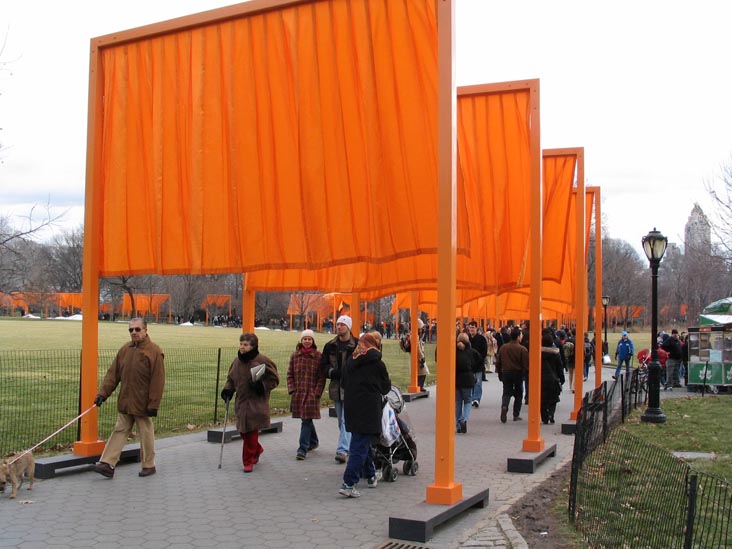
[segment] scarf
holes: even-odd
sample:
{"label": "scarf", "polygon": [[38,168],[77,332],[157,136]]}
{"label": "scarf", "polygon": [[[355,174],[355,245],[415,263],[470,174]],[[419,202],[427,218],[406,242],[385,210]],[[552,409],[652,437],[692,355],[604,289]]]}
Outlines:
{"label": "scarf", "polygon": [[238,351],[238,357],[241,362],[247,362],[255,358],[259,352],[257,347],[255,347],[249,351],[245,353]]}

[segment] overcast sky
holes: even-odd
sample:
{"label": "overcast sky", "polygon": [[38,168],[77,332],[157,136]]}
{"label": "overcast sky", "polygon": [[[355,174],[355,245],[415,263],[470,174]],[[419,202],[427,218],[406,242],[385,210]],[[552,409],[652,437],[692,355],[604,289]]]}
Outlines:
{"label": "overcast sky", "polygon": [[[558,1],[457,0],[456,63],[458,86],[532,78],[540,78],[542,148],[584,147],[586,184],[602,187],[604,216],[609,236],[626,240],[640,250],[640,238],[655,226],[674,242],[683,243],[683,229],[695,201],[709,214],[713,213],[703,182],[718,179],[723,164],[732,164],[732,63],[731,1],[616,1],[610,2]],[[0,215],[26,214],[32,206],[51,205],[55,213],[66,211],[64,229],[83,223],[89,42],[94,37],[233,3],[213,0],[77,0],[71,4],[49,0],[8,0],[0,11],[0,36],[6,40],[0,58],[0,142],[3,147],[0,169]]]}

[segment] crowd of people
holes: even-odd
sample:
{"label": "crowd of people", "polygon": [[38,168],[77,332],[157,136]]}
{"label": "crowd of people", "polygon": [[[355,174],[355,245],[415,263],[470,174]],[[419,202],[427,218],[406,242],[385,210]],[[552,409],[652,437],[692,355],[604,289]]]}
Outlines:
{"label": "crowd of people", "polygon": [[[321,399],[326,386],[336,412],[339,433],[334,461],[346,465],[339,493],[350,498],[361,496],[356,485],[365,478],[369,487],[376,487],[381,473],[375,468],[372,447],[378,443],[382,430],[382,414],[391,383],[381,350],[382,333],[374,329],[354,337],[351,316],[341,315],[335,323],[335,335],[319,351],[314,331],[307,329],[303,331],[288,364],[286,378],[292,416],[302,421],[294,459],[302,461],[320,445],[314,420],[320,419]],[[129,321],[130,341],[120,348],[103,381],[93,403],[99,407],[120,386],[117,421],[95,471],[112,479],[123,448],[135,424],[140,434],[142,466],[139,475],[145,477],[156,473],[153,423],[162,399],[165,380],[164,353],[149,337],[145,319],[135,317]],[[483,383],[489,373],[496,372],[502,385],[500,421],[506,424],[510,408],[513,421],[521,421],[522,404],[528,404],[529,324],[484,330],[471,320],[465,327],[457,326],[455,357],[455,432],[467,434],[471,410],[481,405]],[[253,333],[242,333],[239,338],[239,351],[230,366],[221,395],[227,410],[233,399],[237,427],[242,439],[242,468],[245,473],[252,473],[264,450],[259,440],[259,430],[270,427],[270,393],[281,383],[278,369],[273,361],[259,351],[259,338]],[[585,334],[578,340],[576,333],[563,326],[559,330],[548,326],[541,331],[541,358],[540,415],[543,423],[555,424],[555,410],[567,378],[570,390],[574,392],[576,352],[583,352],[585,380],[594,355],[595,341]],[[659,333],[659,357],[665,365],[665,389],[680,387],[686,355],[686,336],[673,329],[670,334]],[[403,332],[399,348],[418,355],[418,384],[422,392],[429,369],[425,352],[426,325],[420,318],[416,334]],[[623,331],[615,351],[617,366],[613,378],[617,379],[624,366],[626,375],[630,375],[635,349],[627,331]]]}

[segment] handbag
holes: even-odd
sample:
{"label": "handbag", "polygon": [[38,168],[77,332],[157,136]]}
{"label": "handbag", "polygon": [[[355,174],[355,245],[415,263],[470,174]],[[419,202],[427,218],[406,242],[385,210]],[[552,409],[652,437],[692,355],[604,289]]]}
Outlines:
{"label": "handbag", "polygon": [[390,446],[396,442],[400,435],[400,430],[397,421],[395,412],[387,402],[383,407],[382,414],[382,423],[380,441],[383,446]]}

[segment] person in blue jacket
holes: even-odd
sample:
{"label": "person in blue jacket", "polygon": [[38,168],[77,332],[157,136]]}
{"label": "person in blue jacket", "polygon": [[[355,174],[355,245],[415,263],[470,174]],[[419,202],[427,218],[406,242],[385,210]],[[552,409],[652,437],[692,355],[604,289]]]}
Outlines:
{"label": "person in blue jacket", "polygon": [[615,353],[615,357],[618,364],[613,378],[614,380],[618,378],[623,364],[625,364],[626,370],[626,376],[630,376],[630,364],[634,354],[634,346],[632,341],[628,336],[628,332],[624,330],[621,334],[621,338],[618,342]]}

